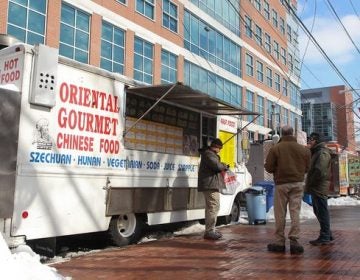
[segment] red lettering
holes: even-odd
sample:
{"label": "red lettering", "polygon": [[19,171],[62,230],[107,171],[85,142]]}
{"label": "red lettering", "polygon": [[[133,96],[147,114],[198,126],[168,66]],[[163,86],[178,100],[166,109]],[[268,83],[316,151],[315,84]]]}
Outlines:
{"label": "red lettering", "polygon": [[95,132],[95,133],[111,135],[116,136],[117,132],[118,119],[100,115],[80,111],[76,111],[73,109],[68,112],[65,107],[60,107],[58,114],[58,123],[60,128],[68,128],[73,130],[77,129],[80,131]]}
{"label": "red lettering", "polygon": [[103,152],[113,154],[118,154],[120,149],[120,144],[118,140],[108,139],[100,139],[100,152]]}
{"label": "red lettering", "polygon": [[90,107],[98,109],[105,111],[117,113],[119,112],[118,101],[118,97],[111,94],[104,93],[97,90],[91,89],[84,87],[79,87],[73,84],[68,84],[65,82],[60,85],[60,98],[63,103],[68,102],[68,103],[86,107]]}
{"label": "red lettering", "polygon": [[17,66],[18,58],[15,58],[8,61],[5,61],[4,64],[4,71],[13,70],[11,69],[17,68]]}
{"label": "red lettering", "polygon": [[77,135],[58,133],[57,138],[56,144],[58,149],[65,149],[76,150],[93,152],[94,148],[93,149],[94,143],[94,138],[92,137],[85,136],[81,135]]}
{"label": "red lettering", "polygon": [[60,86],[60,99],[63,103],[67,102],[69,93],[69,90],[67,85],[64,81]]}

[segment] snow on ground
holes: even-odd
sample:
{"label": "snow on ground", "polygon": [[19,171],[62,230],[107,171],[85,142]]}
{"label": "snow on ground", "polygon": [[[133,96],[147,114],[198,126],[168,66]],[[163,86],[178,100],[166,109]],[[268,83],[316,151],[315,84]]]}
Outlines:
{"label": "snow on ground", "polygon": [[352,197],[346,196],[342,196],[344,197],[332,198],[328,199],[328,205],[331,206],[353,206],[360,205],[360,200],[356,199]]}
{"label": "snow on ground", "polygon": [[[70,277],[64,277],[57,273],[56,269],[40,262],[40,256],[34,253],[31,248],[25,245],[22,245],[10,251],[3,237],[0,232],[0,257],[1,279],[6,280],[70,280]],[[350,197],[341,197],[337,198],[332,198],[328,200],[329,206],[349,206],[360,205],[360,200]],[[174,233],[175,236],[180,235],[198,234],[198,233],[202,234],[204,230],[204,226],[197,223],[180,231]],[[311,206],[304,202],[302,204],[301,219],[311,219],[315,218]],[[266,217],[269,221],[274,219],[273,208],[270,208]],[[246,216],[242,212],[239,223],[244,224],[248,223]],[[149,240],[153,240],[157,238],[147,239]],[[144,239],[143,242],[147,242]]]}
{"label": "snow on ground", "polygon": [[1,233],[0,234],[0,255],[1,279],[8,280],[69,280],[72,278],[66,278],[57,273],[55,268],[50,267],[46,265],[41,264],[40,260],[40,256],[34,253],[29,246],[25,245],[21,245],[11,251],[8,247]]}

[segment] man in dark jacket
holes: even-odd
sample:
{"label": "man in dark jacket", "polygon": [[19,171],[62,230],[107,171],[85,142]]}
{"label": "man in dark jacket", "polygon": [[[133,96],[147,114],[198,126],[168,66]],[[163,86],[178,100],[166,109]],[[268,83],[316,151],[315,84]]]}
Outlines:
{"label": "man in dark jacket", "polygon": [[310,152],[308,148],[303,145],[298,144],[293,134],[293,128],[285,125],[282,129],[282,136],[279,142],[271,148],[265,162],[265,167],[266,171],[273,174],[275,183],[274,202],[275,230],[275,242],[268,244],[268,250],[272,252],[285,252],[285,236],[284,232],[286,223],[287,206],[289,206],[291,221],[291,227],[288,236],[290,240],[290,252],[294,254],[304,253],[303,247],[298,242],[300,231],[300,213],[304,187],[304,174],[308,171],[310,163]]}
{"label": "man in dark jacket", "polygon": [[205,239],[216,240],[222,237],[221,233],[215,231],[215,227],[217,219],[217,215],[220,207],[220,198],[219,189],[225,188],[225,184],[222,176],[220,172],[229,168],[225,163],[220,162],[220,158],[218,154],[224,145],[220,139],[214,139],[211,144],[209,148],[204,150],[201,154],[201,160],[199,168],[198,177],[198,191],[203,192],[205,200],[205,230],[204,237]]}
{"label": "man in dark jacket", "polygon": [[317,246],[318,245],[324,245],[333,240],[330,228],[330,218],[327,201],[328,197],[328,192],[330,184],[330,179],[331,157],[330,150],[325,145],[320,134],[315,132],[310,134],[309,143],[312,155],[310,169],[307,176],[306,182],[305,191],[311,195],[314,213],[318,220],[320,225],[320,233],[317,239],[310,241],[310,244]]}

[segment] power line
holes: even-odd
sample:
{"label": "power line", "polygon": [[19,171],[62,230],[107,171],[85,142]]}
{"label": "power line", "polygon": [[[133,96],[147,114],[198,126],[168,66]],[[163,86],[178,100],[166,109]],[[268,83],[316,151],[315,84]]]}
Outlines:
{"label": "power line", "polygon": [[328,5],[335,16],[339,23],[342,27],[347,36],[359,54],[360,54],[360,50],[359,49],[356,45],[349,33],[345,26],[343,24],[341,20],[338,15],[333,6],[329,0],[327,0],[325,1],[329,4]]}
{"label": "power line", "polygon": [[360,21],[360,17],[356,9],[355,10],[355,6],[353,4],[352,0],[349,0],[350,4],[351,4],[352,8],[357,16]]}
{"label": "power line", "polygon": [[332,61],[311,33],[302,21],[297,15],[295,11],[293,9],[288,2],[288,0],[284,0],[283,3],[285,3],[288,9],[294,17],[298,22],[307,36],[308,36],[320,52],[331,66],[348,87],[354,90],[354,89],[350,83],[344,76]]}
{"label": "power line", "polygon": [[[303,56],[301,60],[300,68],[300,72],[301,72],[305,57],[306,54],[310,43],[310,38],[308,38],[306,46],[304,50],[304,52]],[[313,19],[310,32],[311,32],[312,34],[313,30],[315,23],[316,16],[317,10],[317,1],[314,1],[314,12]],[[308,72],[312,73],[311,71]],[[314,74],[313,76],[315,77]],[[304,7],[305,9],[305,6]]]}

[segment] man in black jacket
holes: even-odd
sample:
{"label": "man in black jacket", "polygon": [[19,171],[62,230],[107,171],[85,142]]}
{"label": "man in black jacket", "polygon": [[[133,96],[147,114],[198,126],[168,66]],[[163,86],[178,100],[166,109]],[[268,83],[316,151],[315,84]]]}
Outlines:
{"label": "man in black jacket", "polygon": [[216,240],[222,237],[221,233],[215,231],[215,227],[217,219],[217,215],[220,207],[220,197],[219,190],[226,187],[222,176],[221,171],[229,169],[225,163],[220,162],[220,158],[218,154],[224,145],[220,139],[214,139],[211,144],[209,148],[201,152],[201,160],[199,168],[198,177],[198,191],[203,192],[205,200],[205,228],[204,239]]}
{"label": "man in black jacket", "polygon": [[331,155],[329,150],[325,145],[320,134],[315,132],[310,134],[309,143],[312,155],[310,168],[307,176],[305,188],[305,192],[311,194],[314,213],[320,224],[320,233],[317,239],[310,241],[310,244],[315,246],[328,244],[333,239],[330,228],[330,218],[327,201],[330,182]]}

